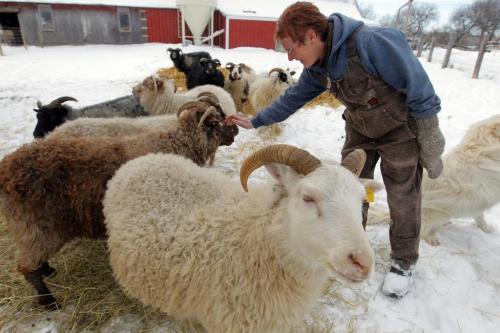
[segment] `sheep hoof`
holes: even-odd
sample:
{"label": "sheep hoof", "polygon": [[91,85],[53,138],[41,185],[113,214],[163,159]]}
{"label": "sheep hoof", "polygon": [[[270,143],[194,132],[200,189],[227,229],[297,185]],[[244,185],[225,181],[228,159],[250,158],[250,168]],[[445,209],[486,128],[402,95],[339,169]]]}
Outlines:
{"label": "sheep hoof", "polygon": [[60,309],[61,307],[57,302],[53,296],[49,294],[45,294],[47,295],[40,295],[38,301],[40,305],[44,306],[47,311],[55,311]]}
{"label": "sheep hoof", "polygon": [[55,276],[57,274],[57,270],[52,267],[46,262],[44,262],[40,268],[40,272],[43,276],[47,277],[51,276]]}

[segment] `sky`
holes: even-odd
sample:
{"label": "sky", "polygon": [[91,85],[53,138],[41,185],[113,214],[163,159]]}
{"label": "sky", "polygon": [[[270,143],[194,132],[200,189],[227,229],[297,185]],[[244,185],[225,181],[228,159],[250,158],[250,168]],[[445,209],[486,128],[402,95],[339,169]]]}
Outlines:
{"label": "sky", "polygon": [[[470,4],[474,2],[470,0],[438,0],[420,1],[416,0],[418,1],[413,1],[414,4],[420,2],[425,2],[435,4],[438,8],[440,16],[439,26],[446,23],[454,10],[463,5]],[[405,0],[358,0],[358,4],[359,3],[373,4],[373,8],[378,17],[388,14],[395,15],[398,9],[403,5],[409,1]]]}
{"label": "sky", "polygon": [[[483,333],[498,332],[500,319],[500,204],[486,212],[486,219],[494,228],[493,233],[485,233],[475,226],[469,218],[457,219],[439,229],[437,235],[442,245],[435,247],[422,241],[420,245],[420,258],[415,270],[415,284],[410,293],[399,302],[381,295],[380,286],[389,266],[388,224],[368,225],[367,233],[375,254],[376,265],[370,280],[355,286],[333,282],[307,319],[313,316],[320,325],[332,325],[337,333],[352,332],[377,333],[389,332],[406,333]],[[36,121],[33,109],[38,99],[45,104],[60,96],[73,96],[80,102],[68,102],[77,108],[130,94],[133,85],[159,69],[173,66],[165,51],[169,47],[181,47],[177,44],[142,44],[138,45],[100,45],[39,47],[3,47],[5,56],[0,58],[0,158],[33,140],[32,134]],[[478,53],[454,50],[451,57],[452,68],[440,69],[445,50],[436,47],[432,63],[427,62],[425,51],[421,61],[442,101],[442,110],[439,114],[441,128],[446,138],[446,153],[460,141],[470,124],[497,114],[500,100],[500,52],[486,53],[478,80],[470,79]],[[278,126],[283,130],[277,137],[265,136],[266,131],[241,129],[233,145],[219,149],[215,158],[215,169],[230,176],[234,182],[239,182],[238,171],[244,157],[257,147],[273,143],[288,143],[305,149],[319,158],[339,159],[345,133],[342,117],[343,107],[334,109],[324,106],[300,110]],[[65,299],[66,306],[61,310],[49,314],[38,311],[31,298],[26,297],[22,312],[7,316],[13,320],[0,329],[0,333],[14,332],[33,333],[50,332],[55,333],[84,331],[71,326],[72,318],[83,318],[79,305],[80,299]],[[297,61],[288,62],[285,54],[257,48],[239,48],[228,50],[217,48],[188,46],[184,52],[207,51],[222,62],[245,63],[261,74],[275,67],[289,67],[300,74],[302,67]],[[166,332],[170,333],[187,332],[178,326],[171,327],[172,320],[164,316],[155,325],[137,313],[121,313],[108,322],[100,323],[102,333],[147,331],[153,333]],[[99,281],[92,280],[92,271],[84,263],[74,278],[63,279],[66,268],[62,265],[54,267],[60,272],[50,282],[54,292],[71,287],[71,280],[96,281],[89,286],[89,290],[103,299],[95,304],[95,311],[99,313],[106,304],[107,290],[94,290]],[[271,179],[262,167],[249,180],[251,188]],[[15,288],[25,285],[19,275],[14,287],[0,275],[0,288]],[[384,191],[375,195],[376,204],[386,208],[386,197]],[[8,298],[0,308],[0,316],[10,308]],[[15,260],[5,251],[0,257],[11,261],[14,272]],[[294,332],[316,332],[319,330],[309,329]],[[380,181],[381,177],[377,168],[376,179]],[[27,295],[32,292],[25,286]],[[90,260],[105,260],[95,257]],[[20,318],[32,317],[29,321]]]}

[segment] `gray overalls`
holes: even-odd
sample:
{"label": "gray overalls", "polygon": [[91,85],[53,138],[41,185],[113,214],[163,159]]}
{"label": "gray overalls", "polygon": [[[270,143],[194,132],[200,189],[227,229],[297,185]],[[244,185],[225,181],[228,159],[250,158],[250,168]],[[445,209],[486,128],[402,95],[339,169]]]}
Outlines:
{"label": "gray overalls", "polygon": [[[343,77],[338,81],[326,83],[331,91],[346,107],[342,117],[345,121],[346,140],[342,150],[342,158],[356,148],[363,148],[367,154],[367,161],[360,177],[373,179],[376,162],[381,159],[380,167],[387,193],[387,198],[391,216],[390,233],[392,259],[405,269],[417,261],[418,255],[421,209],[421,192],[422,168],[418,163],[419,150],[416,138],[416,123],[410,115],[408,107],[405,102],[405,97],[379,78],[364,71],[356,50],[356,36],[362,26],[353,32],[347,41],[347,68]],[[363,206],[363,226],[366,225],[368,202]]]}

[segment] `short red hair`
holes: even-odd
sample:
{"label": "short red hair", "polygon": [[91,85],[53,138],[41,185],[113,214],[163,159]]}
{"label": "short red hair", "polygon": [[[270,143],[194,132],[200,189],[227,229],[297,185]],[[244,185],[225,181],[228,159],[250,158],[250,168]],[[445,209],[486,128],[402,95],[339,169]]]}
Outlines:
{"label": "short red hair", "polygon": [[328,21],[325,15],[320,12],[317,6],[309,2],[303,1],[299,1],[286,8],[277,21],[277,28],[275,34],[275,39],[281,39],[287,37],[291,38],[294,41],[304,42],[305,32],[309,29],[313,29],[323,42],[328,34]]}

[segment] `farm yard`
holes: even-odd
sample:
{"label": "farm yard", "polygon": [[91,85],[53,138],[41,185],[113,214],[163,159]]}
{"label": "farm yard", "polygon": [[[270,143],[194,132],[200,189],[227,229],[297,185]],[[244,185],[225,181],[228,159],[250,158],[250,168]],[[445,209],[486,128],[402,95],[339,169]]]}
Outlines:
{"label": "farm yard", "polygon": [[[420,259],[416,268],[414,290],[402,300],[394,301],[381,294],[380,285],[389,265],[388,224],[369,225],[366,230],[375,254],[375,270],[369,281],[356,285],[346,285],[333,279],[314,309],[293,332],[321,333],[328,332],[495,332],[500,326],[500,301],[497,296],[500,291],[500,205],[486,212],[486,219],[494,228],[493,233],[485,233],[475,226],[471,219],[453,220],[437,232],[441,245],[434,247],[422,241],[420,247]],[[63,305],[61,310],[48,313],[37,305],[33,292],[21,275],[16,272],[14,244],[7,233],[5,222],[0,215],[0,332],[52,332],[204,332],[196,322],[177,321],[127,297],[113,278],[107,259],[105,242],[83,240],[68,245],[50,262],[59,272],[45,281]],[[81,107],[130,94],[133,85],[154,73],[173,67],[166,50],[179,44],[135,44],[126,46],[110,45],[61,46],[41,48],[3,47],[4,55],[0,61],[0,158],[32,140],[36,117],[33,111],[38,100],[45,104],[60,96],[72,96],[79,102],[68,102],[75,107]],[[470,79],[478,52],[453,50],[450,69],[440,69],[445,50],[435,49],[433,63],[427,63],[425,51],[421,60],[442,102],[442,110],[439,115],[442,130],[447,140],[446,152],[458,144],[469,126],[475,122],[500,113],[500,51],[487,52],[478,79]],[[237,180],[242,160],[256,149],[274,143],[285,143],[301,147],[321,158],[339,159],[344,137],[343,106],[318,104],[308,106],[279,125],[278,131],[241,130],[232,146],[221,147],[216,154],[214,168]],[[218,48],[188,46],[184,52],[206,51],[223,64],[244,62],[260,74],[276,67],[288,68],[299,75],[303,68],[299,62],[288,62],[285,54],[257,48],[238,48],[226,50]],[[269,176],[262,167],[251,176],[249,185],[269,181]],[[386,206],[386,198],[384,192],[376,194],[376,205]],[[382,181],[377,172],[376,179]]]}

